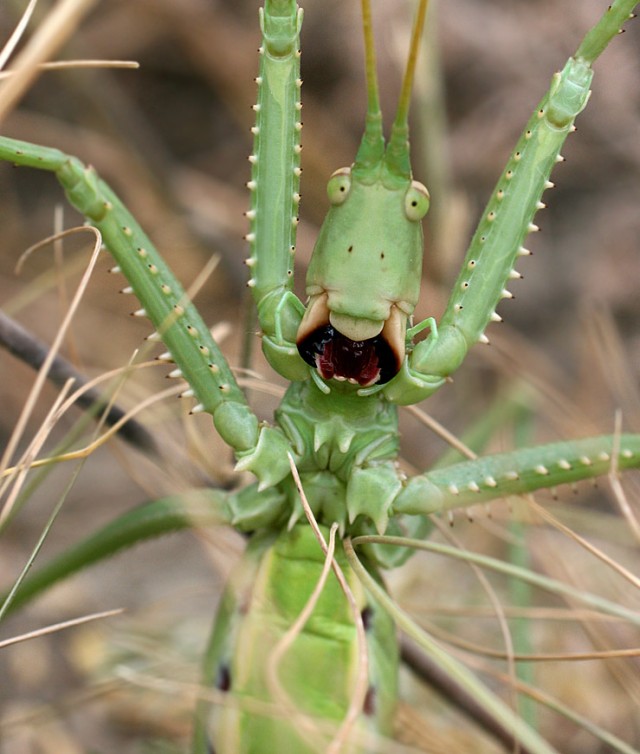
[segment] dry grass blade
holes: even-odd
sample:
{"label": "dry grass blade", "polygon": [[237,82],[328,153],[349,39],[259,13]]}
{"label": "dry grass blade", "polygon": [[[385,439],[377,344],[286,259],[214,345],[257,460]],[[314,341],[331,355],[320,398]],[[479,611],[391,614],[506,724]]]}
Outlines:
{"label": "dry grass blade", "polygon": [[122,614],[124,610],[120,608],[87,615],[74,619],[61,622],[48,626],[4,640],[0,640],[0,649],[19,643],[41,637],[48,634],[55,633],[70,628],[79,626],[94,621],[100,620]]}
{"label": "dry grass blade", "polygon": [[11,75],[0,91],[0,122],[2,122],[11,110],[23,96],[38,75],[40,64],[46,62],[70,37],[75,31],[79,23],[95,3],[95,0],[60,0],[57,6],[48,16],[16,60],[10,71]]}
{"label": "dry grass blade", "polygon": [[[368,676],[369,660],[367,650],[367,643],[362,615],[359,609],[354,596],[341,569],[336,560],[332,558],[330,563],[351,610],[357,634],[358,653],[357,670],[353,689],[348,710],[340,729],[327,750],[327,754],[337,754],[348,737],[364,706],[368,687]],[[289,461],[292,473],[307,520],[312,528],[320,546],[327,556],[329,548],[316,521],[312,510],[306,498],[297,468],[293,457],[289,453]]]}
{"label": "dry grass blade", "polygon": [[[335,549],[335,537],[338,525],[334,525],[331,529],[326,555],[321,574],[307,602],[298,617],[283,635],[271,652],[269,657],[267,681],[274,700],[287,710],[287,716],[291,715],[297,729],[304,734],[306,740],[312,746],[318,746],[318,751],[325,750],[325,744],[320,745],[316,743],[319,732],[313,721],[300,713],[295,704],[281,683],[278,676],[278,668],[287,652],[303,630],[305,625],[315,609],[332,567]],[[330,748],[334,746],[333,741]]]}
{"label": "dry grass blade", "polygon": [[[25,404],[11,437],[0,460],[0,471],[6,468],[22,435],[30,415],[43,387],[49,367],[62,343],[63,339],[85,291],[94,268],[100,251],[101,241],[100,235],[94,228],[82,228],[66,231],[65,235],[80,232],[88,232],[93,234],[96,239],[90,261],[78,287],[75,295],[59,329],[48,356],[39,372],[29,397]],[[4,520],[11,509],[11,500],[16,499],[14,494],[5,504],[0,520]],[[47,239],[43,244],[51,239]]]}
{"label": "dry grass blade", "polygon": [[622,426],[622,413],[616,410],[614,436],[614,447],[612,452],[611,469],[608,478],[614,494],[614,496],[625,519],[636,539],[640,543],[640,522],[629,501],[623,487],[619,475],[618,468],[619,450],[620,452],[619,442]]}
{"label": "dry grass blade", "polygon": [[31,18],[38,0],[30,0],[13,32],[0,52],[0,72],[3,69],[19,42]]}
{"label": "dry grass blade", "polygon": [[[39,64],[36,68],[40,71],[54,71],[89,68],[94,69],[100,68],[105,69],[135,69],[139,68],[139,64],[134,61],[102,60],[86,60],[75,60],[57,61]],[[0,72],[0,81],[16,75],[17,71]]]}

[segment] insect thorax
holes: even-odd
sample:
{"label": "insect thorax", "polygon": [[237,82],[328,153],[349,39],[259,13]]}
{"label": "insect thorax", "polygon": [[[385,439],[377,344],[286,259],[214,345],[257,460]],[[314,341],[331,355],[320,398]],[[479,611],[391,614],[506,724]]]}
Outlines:
{"label": "insect thorax", "polygon": [[383,460],[396,458],[398,453],[398,424],[396,407],[376,396],[368,397],[358,396],[353,386],[336,383],[328,396],[321,392],[312,380],[294,383],[290,386],[276,415],[276,419],[291,442],[295,452],[299,458],[299,471],[306,472],[329,470],[343,481],[347,481],[355,467],[361,467]]}

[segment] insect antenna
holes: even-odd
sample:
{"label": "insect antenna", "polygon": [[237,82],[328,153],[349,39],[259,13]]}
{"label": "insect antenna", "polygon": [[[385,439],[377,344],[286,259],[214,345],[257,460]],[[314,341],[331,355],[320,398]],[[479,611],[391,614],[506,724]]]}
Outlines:
{"label": "insect antenna", "polygon": [[354,162],[354,170],[360,168],[366,170],[380,164],[384,158],[385,145],[382,126],[382,116],[380,104],[378,79],[370,0],[362,0],[361,5],[365,52],[365,68],[367,87],[367,110],[364,134]]}
{"label": "insect antenna", "polygon": [[383,135],[375,50],[371,14],[371,0],[362,0],[361,4],[365,52],[365,64],[367,87],[367,110],[364,134],[353,167],[354,172],[371,175],[383,162],[390,173],[401,178],[411,178],[408,136],[408,115],[413,81],[426,14],[428,0],[420,0],[413,27],[410,48],[397,110],[388,146],[385,152],[385,143]]}
{"label": "insect antenna", "polygon": [[385,158],[386,165],[392,173],[411,178],[411,171],[408,136],[409,132],[408,118],[413,82],[426,15],[429,0],[420,0],[413,26],[411,43],[403,80],[401,92]]}

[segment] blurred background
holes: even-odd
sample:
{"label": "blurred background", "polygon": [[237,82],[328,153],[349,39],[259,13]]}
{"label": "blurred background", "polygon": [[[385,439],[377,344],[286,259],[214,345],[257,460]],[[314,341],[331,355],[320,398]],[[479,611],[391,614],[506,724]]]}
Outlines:
{"label": "blurred background", "polygon": [[[186,286],[214,254],[220,261],[195,300],[207,324],[227,323],[222,347],[233,365],[242,364],[243,343],[253,343],[252,368],[277,387],[250,391],[259,416],[270,418],[281,383],[261,361],[255,323],[246,319],[245,217],[259,38],[256,0],[106,0],[95,5],[58,57],[137,60],[140,70],[78,70],[44,73],[1,127],[5,135],[60,148],[95,166],[137,217]],[[637,387],[640,347],[640,24],[632,21],[596,65],[593,95],[553,177],[557,187],[544,196],[549,207],[537,216],[542,232],[529,240],[534,254],[517,266],[525,279],[510,286],[516,297],[498,308],[506,322],[489,328],[490,347],[476,346],[456,379],[426,407],[453,432],[462,433],[506,396],[520,390],[533,414],[529,439],[550,440],[613,431],[613,410],[622,408],[625,430],[640,431]],[[125,606],[125,618],[3,650],[0,668],[0,752],[162,751],[147,742],[162,738],[182,747],[188,729],[188,701],[175,694],[142,692],[112,680],[119,663],[174,680],[197,680],[197,662],[221,584],[243,545],[239,537],[220,528],[198,538],[184,533],[122,555],[61,587],[6,625],[3,636],[91,610]],[[431,2],[427,41],[412,114],[413,174],[430,188],[433,206],[426,222],[424,288],[416,319],[440,315],[477,219],[528,116],[558,70],[605,7],[604,0],[459,0]],[[365,97],[359,3],[354,0],[306,0],[302,40],[303,114],[302,201],[296,288],[303,296],[304,270],[327,205],[325,186],[331,172],[352,162],[362,130]],[[228,484],[233,463],[211,430],[209,417],[186,418],[189,407],[171,398],[139,417],[156,435],[165,459],[160,464],[117,442],[92,454],[75,483],[43,552],[43,560],[143,500],[212,481]],[[54,232],[54,207],[62,203],[67,228],[79,223],[52,176],[0,164],[0,300],[5,311],[50,343],[88,255],[78,239],[64,243],[64,262],[56,269],[51,251],[38,251],[16,277],[14,267],[25,248]],[[128,317],[138,303],[116,292],[126,285],[105,255],[93,277],[62,352],[90,377],[127,363],[150,330],[148,323]],[[12,582],[70,477],[69,468],[53,469],[0,540],[0,588]],[[388,123],[395,108],[409,38],[412,3],[387,0],[373,5],[383,109]],[[612,730],[639,743],[640,735],[631,710],[638,699],[610,668],[593,663],[572,686],[589,714],[601,715]],[[0,447],[6,443],[35,376],[30,369],[0,350]],[[403,419],[403,454],[408,468],[425,469],[445,451],[445,443],[409,417]],[[452,586],[438,590],[438,567],[451,579],[449,564],[423,560],[397,589],[410,601],[409,585],[429,570],[426,593],[434,614]],[[128,379],[117,400],[128,407],[168,385],[161,365]],[[565,742],[562,752],[605,752],[572,728],[549,723],[547,734]],[[481,751],[477,734],[442,724],[443,751]],[[7,40],[25,3],[8,1],[0,5],[0,40]],[[591,519],[576,524],[616,547],[625,545],[624,525],[606,533]],[[34,412],[30,431],[33,435],[58,391],[47,386]],[[46,445],[50,451],[82,414],[71,412]],[[606,509],[605,493],[580,489],[590,509]],[[464,520],[455,530],[461,537],[488,537],[484,524],[468,528]],[[534,552],[540,566],[558,546],[549,538]],[[52,6],[43,0],[30,26],[28,36]],[[562,664],[549,682],[557,691],[565,684]],[[507,430],[494,441],[497,449],[514,442]],[[416,750],[438,751],[433,737]],[[569,647],[583,635],[568,631]],[[546,626],[541,641],[552,641]]]}

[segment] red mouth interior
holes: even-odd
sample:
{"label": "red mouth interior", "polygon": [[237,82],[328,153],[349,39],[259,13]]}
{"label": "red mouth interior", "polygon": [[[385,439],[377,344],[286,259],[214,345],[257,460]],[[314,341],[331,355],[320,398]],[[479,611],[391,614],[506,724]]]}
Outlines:
{"label": "red mouth interior", "polygon": [[308,364],[317,368],[322,377],[327,380],[332,378],[349,381],[362,387],[388,382],[398,371],[397,361],[390,347],[381,335],[362,341],[354,341],[343,335],[330,325],[326,325],[317,329],[298,344],[299,353]]}

